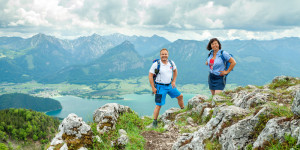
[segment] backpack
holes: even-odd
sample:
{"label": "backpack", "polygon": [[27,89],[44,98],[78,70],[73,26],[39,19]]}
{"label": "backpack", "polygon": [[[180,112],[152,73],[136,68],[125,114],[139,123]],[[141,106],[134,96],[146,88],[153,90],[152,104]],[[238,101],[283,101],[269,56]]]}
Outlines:
{"label": "backpack", "polygon": [[[153,80],[155,84],[157,82],[155,81],[158,74],[159,74],[160,68],[160,61],[159,60],[161,59],[156,59],[152,61],[154,62],[153,63],[157,62],[158,66],[157,64],[157,67],[154,72],[155,72],[153,76]],[[172,61],[168,59],[168,60],[171,65],[173,71],[173,65]]]}
{"label": "backpack", "polygon": [[[228,61],[226,61],[223,55],[223,50],[221,50],[221,59],[222,59],[225,66],[225,70],[229,70],[228,69],[231,63]],[[212,54],[213,50],[211,50],[210,53],[209,53],[207,58]],[[232,54],[228,54],[232,57],[234,56]],[[233,71],[233,70],[234,69],[230,70]],[[227,76],[229,73],[226,75]]]}

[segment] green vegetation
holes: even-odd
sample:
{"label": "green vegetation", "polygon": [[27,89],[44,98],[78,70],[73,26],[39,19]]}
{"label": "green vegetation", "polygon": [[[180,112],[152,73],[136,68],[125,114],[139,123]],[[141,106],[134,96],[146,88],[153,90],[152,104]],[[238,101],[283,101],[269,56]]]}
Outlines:
{"label": "green vegetation", "polygon": [[94,141],[93,145],[93,149],[119,149],[122,147],[111,147],[111,141],[115,140],[120,136],[118,132],[119,129],[124,129],[127,133],[128,138],[129,136],[129,142],[126,146],[125,149],[144,149],[145,141],[145,140],[141,134],[143,130],[144,130],[146,126],[145,121],[141,119],[138,115],[133,112],[128,112],[130,113],[125,113],[120,116],[116,125],[116,130],[111,131],[108,133],[103,134],[99,134],[97,131],[96,124],[94,123],[91,125],[93,133],[96,135],[100,136],[102,142]]}
{"label": "green vegetation", "polygon": [[208,150],[221,150],[221,143],[220,145],[218,140],[211,141],[207,139],[207,140],[204,141],[205,145],[206,143],[205,149]]}
{"label": "green vegetation", "polygon": [[286,79],[278,80],[274,82],[272,82],[269,86],[270,89],[275,89],[280,88],[285,89],[291,86],[293,86],[297,84],[300,84],[300,80],[298,80],[295,78],[288,78]]}
{"label": "green vegetation", "polygon": [[37,111],[48,111],[62,109],[61,103],[53,99],[47,98],[35,97],[25,94],[18,93],[14,93],[12,94],[5,94],[0,96],[0,109],[15,108],[20,108],[31,109]]}
{"label": "green vegetation", "polygon": [[284,137],[284,142],[280,142],[278,139],[273,139],[273,138],[269,141],[264,142],[263,144],[264,149],[273,150],[288,150],[293,149],[297,150],[300,149],[300,145],[296,145],[297,141],[297,138],[295,138],[290,135],[287,135],[287,133]]}
{"label": "green vegetation", "polygon": [[53,117],[48,116],[43,113],[25,109],[19,109],[9,108],[11,109],[0,110],[0,141],[1,141],[8,144],[6,145],[11,145],[7,142],[12,140],[15,141],[24,141],[24,145],[28,145],[28,143],[30,143],[34,141],[38,141],[42,144],[45,144],[49,142],[54,136],[60,123],[58,119],[54,119]]}
{"label": "green vegetation", "polygon": [[271,109],[271,114],[278,117],[285,117],[289,118],[293,117],[293,114],[290,108],[286,106],[282,105],[284,106],[280,106],[274,103],[270,103],[272,110]]}

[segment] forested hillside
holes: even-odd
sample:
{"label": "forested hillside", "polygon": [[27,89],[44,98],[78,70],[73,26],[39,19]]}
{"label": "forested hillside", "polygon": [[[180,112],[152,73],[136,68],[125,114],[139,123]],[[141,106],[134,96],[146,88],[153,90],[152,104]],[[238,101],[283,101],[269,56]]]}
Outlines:
{"label": "forested hillside", "polygon": [[27,143],[33,141],[38,141],[42,144],[48,143],[51,138],[53,138],[54,134],[57,130],[59,125],[59,120],[49,116],[43,113],[25,109],[17,109],[12,108],[8,109],[0,110],[0,142],[5,144],[8,145],[9,141],[24,141],[24,143]]}
{"label": "forested hillside", "polygon": [[22,108],[31,109],[37,111],[50,111],[55,110],[62,109],[61,103],[53,99],[49,98],[34,97],[26,94],[18,93],[14,93],[12,94],[5,94],[0,96],[0,111],[1,109],[14,108]]}

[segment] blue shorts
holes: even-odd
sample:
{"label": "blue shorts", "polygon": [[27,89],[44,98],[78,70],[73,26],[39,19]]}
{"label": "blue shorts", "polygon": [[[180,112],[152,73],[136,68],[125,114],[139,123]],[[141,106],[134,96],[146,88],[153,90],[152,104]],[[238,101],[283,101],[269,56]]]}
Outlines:
{"label": "blue shorts", "polygon": [[161,106],[165,104],[166,95],[168,94],[171,98],[174,98],[180,96],[181,94],[176,87],[174,88],[173,89],[171,84],[167,85],[162,85],[156,84],[157,94],[155,95],[155,99],[156,105]]}

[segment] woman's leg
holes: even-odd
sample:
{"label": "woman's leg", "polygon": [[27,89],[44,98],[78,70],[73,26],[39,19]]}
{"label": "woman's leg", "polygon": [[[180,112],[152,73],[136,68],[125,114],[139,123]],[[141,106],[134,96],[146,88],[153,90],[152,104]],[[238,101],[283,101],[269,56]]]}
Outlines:
{"label": "woman's leg", "polygon": [[217,94],[222,93],[222,90],[215,90],[215,94]]}
{"label": "woman's leg", "polygon": [[210,90],[212,95],[215,95],[215,90]]}

